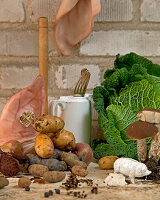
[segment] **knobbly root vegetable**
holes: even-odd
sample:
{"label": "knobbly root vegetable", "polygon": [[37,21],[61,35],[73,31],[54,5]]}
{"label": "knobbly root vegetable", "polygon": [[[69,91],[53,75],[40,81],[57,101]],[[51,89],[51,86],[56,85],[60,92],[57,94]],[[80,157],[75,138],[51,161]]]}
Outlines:
{"label": "knobbly root vegetable", "polygon": [[34,176],[37,177],[42,177],[44,173],[48,171],[48,167],[38,164],[32,164],[34,165],[30,165],[28,169],[29,173]]}
{"label": "knobbly root vegetable", "polygon": [[119,158],[116,156],[106,156],[102,158],[98,161],[98,163],[100,168],[103,169],[108,170],[114,168],[114,162],[117,161],[115,160]]}
{"label": "knobbly root vegetable", "polygon": [[11,140],[3,144],[0,148],[3,152],[6,152],[18,154],[22,154],[23,152],[23,147],[21,143],[19,141],[15,140]]}
{"label": "knobbly root vegetable", "polygon": [[74,151],[74,153],[79,156],[82,156],[85,160],[88,165],[92,160],[93,158],[93,152],[89,144],[85,143],[76,143],[75,153]]}
{"label": "knobbly root vegetable", "polygon": [[43,133],[56,133],[63,129],[64,125],[65,125],[64,121],[60,118],[56,116],[48,115],[43,115],[39,117],[33,119],[31,124],[34,129],[38,132]]}
{"label": "knobbly root vegetable", "polygon": [[38,164],[42,165],[47,166],[49,170],[54,171],[63,171],[67,170],[67,165],[64,161],[60,161],[56,159],[52,158],[44,159],[41,158],[36,155],[32,154],[27,154],[28,158],[29,156],[29,161],[31,165],[34,164]]}
{"label": "knobbly root vegetable", "polygon": [[72,167],[72,172],[75,176],[76,175],[83,177],[87,176],[88,173],[87,170],[86,170],[80,166],[76,166],[76,165]]}
{"label": "knobbly root vegetable", "polygon": [[67,164],[71,167],[76,166],[74,165],[80,166],[85,169],[87,169],[87,164],[85,162],[81,161],[79,161],[78,157],[74,154],[73,153],[63,152],[61,155],[61,159]]}
{"label": "knobbly root vegetable", "polygon": [[8,185],[9,185],[9,183],[8,179],[7,179],[4,177],[0,177],[0,189]]}
{"label": "knobbly root vegetable", "polygon": [[63,129],[64,130],[62,130],[58,133],[54,136],[56,137],[52,137],[52,140],[56,148],[61,149],[59,150],[64,150],[64,151],[66,150],[71,151],[75,149],[76,145],[75,141],[75,137],[74,137],[73,133],[70,132]]}
{"label": "knobbly root vegetable", "polygon": [[53,154],[54,150],[54,145],[52,141],[46,134],[40,134],[42,133],[38,134],[36,137],[35,144],[35,150],[37,154],[38,155],[42,158],[48,158]]}
{"label": "knobbly root vegetable", "polygon": [[31,182],[31,180],[30,179],[26,177],[21,177],[23,178],[19,178],[18,182],[18,186],[21,188],[25,188],[29,186],[30,186]]}
{"label": "knobbly root vegetable", "polygon": [[65,179],[66,174],[64,173],[66,172],[54,171],[47,171],[49,172],[45,172],[43,176],[44,180],[49,183],[56,183],[62,181],[64,179]]}

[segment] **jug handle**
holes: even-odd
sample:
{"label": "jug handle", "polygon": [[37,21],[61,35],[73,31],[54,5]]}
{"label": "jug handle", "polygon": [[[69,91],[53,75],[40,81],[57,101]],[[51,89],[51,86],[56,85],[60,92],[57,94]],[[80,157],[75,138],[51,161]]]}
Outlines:
{"label": "jug handle", "polygon": [[[56,107],[58,104],[62,105],[62,109],[65,110],[66,106],[66,103],[58,100],[54,100],[56,101],[51,101],[49,107],[50,105],[51,111],[50,112],[54,117],[56,115],[55,111]],[[52,107],[52,105],[53,105],[53,106]]]}

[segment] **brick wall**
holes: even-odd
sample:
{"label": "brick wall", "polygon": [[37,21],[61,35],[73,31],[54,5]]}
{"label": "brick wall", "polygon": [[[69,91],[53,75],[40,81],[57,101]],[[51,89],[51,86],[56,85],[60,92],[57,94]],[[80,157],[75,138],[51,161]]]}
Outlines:
{"label": "brick wall", "polygon": [[[76,47],[71,57],[63,57],[57,50],[52,37],[52,30],[53,22],[55,18],[56,12],[60,4],[61,0],[0,0],[0,112],[2,109],[6,102],[6,100],[18,91],[28,85],[34,80],[38,73],[38,19],[43,16],[48,17],[49,21],[49,98],[53,97],[57,98],[61,95],[68,95],[72,93],[72,89],[80,74],[80,70],[84,67],[87,67],[91,73],[91,78],[87,92],[92,92],[93,88],[101,83],[103,79],[103,75],[106,69],[112,68],[115,55],[119,53],[122,55],[132,51],[144,56],[148,57],[156,63],[160,63],[159,57],[160,53],[160,0],[101,0],[102,10],[95,20],[95,25],[93,31],[89,37]],[[96,113],[93,109],[93,137],[101,134],[97,124],[97,118]]]}

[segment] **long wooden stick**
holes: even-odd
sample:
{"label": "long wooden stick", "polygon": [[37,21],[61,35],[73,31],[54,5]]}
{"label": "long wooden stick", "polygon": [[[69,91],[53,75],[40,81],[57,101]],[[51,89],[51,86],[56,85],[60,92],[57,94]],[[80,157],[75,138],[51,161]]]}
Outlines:
{"label": "long wooden stick", "polygon": [[46,92],[45,104],[42,111],[42,114],[48,114],[48,19],[44,17],[40,18],[39,19],[39,73],[44,77],[45,83],[45,94]]}

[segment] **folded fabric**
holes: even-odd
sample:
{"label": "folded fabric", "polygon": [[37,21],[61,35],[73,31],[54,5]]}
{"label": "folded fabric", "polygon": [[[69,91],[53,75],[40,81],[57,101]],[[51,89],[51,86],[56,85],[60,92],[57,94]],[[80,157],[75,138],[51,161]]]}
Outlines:
{"label": "folded fabric", "polygon": [[100,0],[63,0],[58,11],[54,25],[53,29],[53,33],[56,44],[58,48],[62,54],[67,56],[71,54],[71,51],[73,47],[88,36],[92,30],[94,23],[94,18],[100,11]]}

